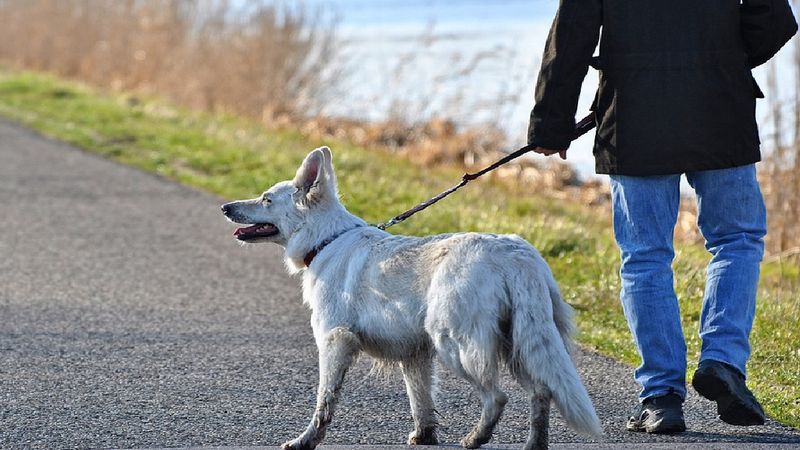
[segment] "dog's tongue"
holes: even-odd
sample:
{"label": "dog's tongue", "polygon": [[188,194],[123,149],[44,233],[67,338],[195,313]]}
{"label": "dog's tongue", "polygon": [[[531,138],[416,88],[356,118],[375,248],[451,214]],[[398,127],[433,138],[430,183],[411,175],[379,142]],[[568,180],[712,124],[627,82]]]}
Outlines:
{"label": "dog's tongue", "polygon": [[263,226],[262,224],[257,224],[248,227],[238,228],[233,232],[234,236],[238,236],[244,234],[251,233],[255,231],[259,228]]}

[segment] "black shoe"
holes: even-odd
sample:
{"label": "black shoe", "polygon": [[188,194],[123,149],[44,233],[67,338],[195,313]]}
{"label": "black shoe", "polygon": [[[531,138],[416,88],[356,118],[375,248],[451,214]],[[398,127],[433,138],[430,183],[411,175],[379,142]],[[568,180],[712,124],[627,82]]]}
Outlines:
{"label": "black shoe", "polygon": [[683,415],[682,404],[682,400],[680,396],[673,393],[661,396],[648,398],[638,405],[628,420],[626,426],[627,430],[631,431],[664,434],[685,432],[686,428]]}
{"label": "black shoe", "polygon": [[717,411],[721,420],[729,424],[742,426],[763,425],[765,421],[765,415],[761,406],[745,383],[745,377],[737,370],[727,364],[712,360],[705,360],[700,362],[692,380],[693,387],[702,396],[717,403]]}

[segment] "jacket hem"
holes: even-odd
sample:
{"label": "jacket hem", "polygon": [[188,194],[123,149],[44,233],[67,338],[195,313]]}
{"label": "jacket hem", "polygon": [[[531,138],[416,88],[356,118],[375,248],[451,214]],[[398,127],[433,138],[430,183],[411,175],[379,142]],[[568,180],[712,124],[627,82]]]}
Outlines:
{"label": "jacket hem", "polygon": [[670,166],[666,165],[642,166],[629,167],[621,165],[604,164],[596,163],[596,173],[600,175],[646,176],[670,175],[681,174],[689,172],[726,169],[756,163],[761,161],[761,155],[758,154],[753,156],[724,162],[707,162],[683,163],[679,165]]}

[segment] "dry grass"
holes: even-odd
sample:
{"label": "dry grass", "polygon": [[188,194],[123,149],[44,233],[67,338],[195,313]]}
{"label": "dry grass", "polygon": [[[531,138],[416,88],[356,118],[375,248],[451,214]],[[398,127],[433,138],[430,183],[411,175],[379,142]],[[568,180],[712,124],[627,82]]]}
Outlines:
{"label": "dry grass", "polygon": [[[785,259],[800,264],[800,44],[795,37],[793,45],[794,86],[790,86],[791,96],[779,89],[786,89],[777,82],[777,63],[773,60],[768,68],[768,89],[770,93],[770,115],[772,134],[767,140],[769,152],[765,158],[761,180],[768,212],[769,230],[767,241],[768,259]],[[788,101],[780,99],[792,98]]]}
{"label": "dry grass", "polygon": [[[794,74],[792,86],[778,84],[778,70],[777,63],[774,59],[768,67],[767,78],[772,134],[765,139],[767,152],[761,173],[761,182],[768,212],[767,261],[778,260],[800,265],[800,40],[796,36],[791,43],[791,55]],[[794,1],[795,8],[800,7],[800,1]]]}
{"label": "dry grass", "polygon": [[[418,99],[395,98],[387,120],[377,123],[326,117],[319,114],[334,97],[348,68],[341,55],[333,24],[323,24],[321,11],[313,17],[295,3],[266,1],[238,2],[211,0],[0,0],[0,61],[18,68],[45,71],[118,91],[160,95],[187,107],[213,112],[224,112],[258,119],[273,127],[299,130],[312,139],[335,137],[368,147],[403,153],[422,166],[453,165],[473,167],[497,158],[507,145],[506,134],[494,123],[462,130],[429,104],[432,98],[442,99],[443,83],[455,88],[441,103],[471,111],[479,106],[465,103],[459,82],[471,78],[487,55],[481,54],[448,66],[448,71],[433,75],[437,81],[426,92],[417,92]],[[526,163],[505,174],[525,179],[556,192],[578,178],[566,165],[554,165],[554,169]],[[438,42],[431,23],[414,50],[400,56],[395,66],[387,74],[387,92],[398,91],[396,84],[415,74],[416,58]],[[508,85],[492,107],[498,113],[510,107],[518,87]],[[513,58],[508,49],[497,52],[497,58]]]}
{"label": "dry grass", "polygon": [[335,54],[336,44],[331,24],[327,26],[296,7],[282,6],[269,2],[240,2],[237,10],[232,1],[216,0],[0,0],[0,60],[18,67],[51,72],[116,90],[135,91],[164,95],[183,105],[215,112],[227,112],[269,120],[282,116],[295,116],[318,107],[324,101],[323,88],[329,78],[337,75],[329,63]]}
{"label": "dry grass", "polygon": [[[212,112],[226,112],[258,119],[273,127],[298,129],[311,139],[334,137],[365,146],[399,152],[421,166],[456,165],[471,169],[498,158],[507,147],[507,136],[496,123],[461,129],[429,104],[436,97],[444,104],[474,112],[480,106],[465,103],[459,83],[470,78],[488,56],[483,53],[450,65],[447,71],[432,75],[437,81],[424,92],[417,92],[418,98],[394,98],[387,120],[377,123],[326,117],[319,114],[336,94],[348,65],[342,61],[333,25],[321,23],[321,13],[313,17],[301,7],[267,1],[237,3],[221,0],[0,0],[0,61],[18,68],[45,71],[118,91],[162,95],[181,105]],[[577,175],[564,164],[539,165],[528,161],[496,175],[513,182],[524,181],[531,187],[593,203],[602,203],[608,194],[592,184],[580,192],[563,190],[576,184]],[[399,91],[394,85],[415,74],[416,58],[438,42],[432,23],[414,50],[400,56],[384,82],[388,92]],[[519,87],[510,84],[492,107],[500,118],[510,106]],[[495,58],[512,58],[509,48],[496,54]],[[441,98],[442,91],[450,91],[446,100]]]}
{"label": "dry grass", "polygon": [[798,150],[800,143],[796,143],[791,147],[781,147],[766,159],[766,175],[762,177],[762,184],[767,205],[769,225],[769,234],[767,240],[767,251],[769,259],[786,259],[800,262],[800,160]]}

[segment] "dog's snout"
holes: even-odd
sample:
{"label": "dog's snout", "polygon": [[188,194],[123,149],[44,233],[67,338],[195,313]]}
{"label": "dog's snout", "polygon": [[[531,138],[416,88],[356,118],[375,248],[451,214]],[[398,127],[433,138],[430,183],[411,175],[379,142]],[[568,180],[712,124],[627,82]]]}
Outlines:
{"label": "dog's snout", "polygon": [[221,210],[223,214],[227,216],[230,214],[231,208],[230,204],[224,204],[221,206]]}

